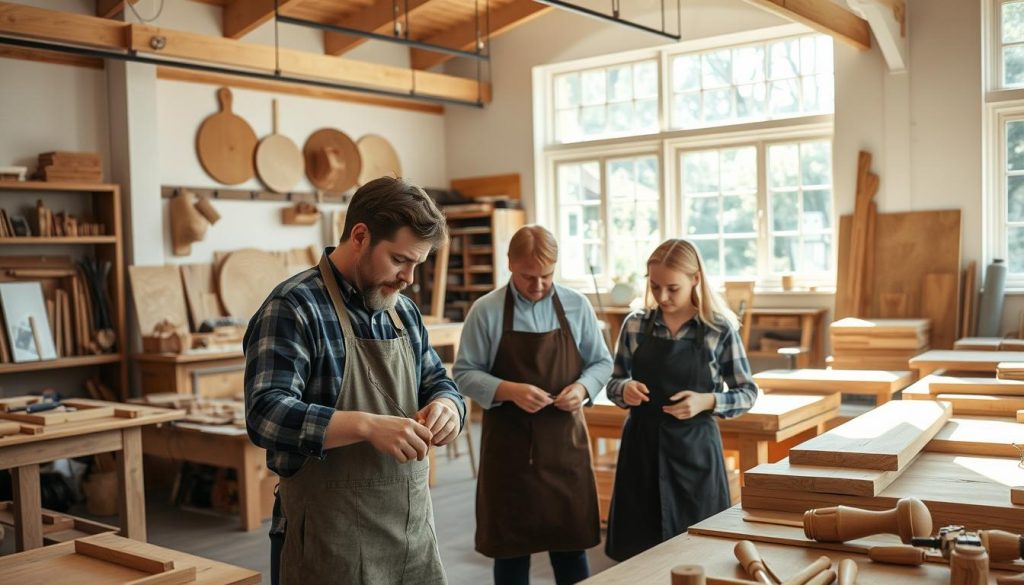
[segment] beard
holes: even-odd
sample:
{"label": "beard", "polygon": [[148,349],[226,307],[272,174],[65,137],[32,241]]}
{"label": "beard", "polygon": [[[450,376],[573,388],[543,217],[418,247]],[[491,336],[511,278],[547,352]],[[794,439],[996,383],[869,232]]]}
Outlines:
{"label": "beard", "polygon": [[[367,308],[374,312],[394,309],[399,299],[399,294],[406,286],[405,282],[397,281],[379,280],[374,278],[372,272],[369,268],[369,256],[367,253],[357,270],[359,281],[358,285],[362,292],[364,302]],[[384,286],[391,288],[394,292],[386,295],[383,290]]]}

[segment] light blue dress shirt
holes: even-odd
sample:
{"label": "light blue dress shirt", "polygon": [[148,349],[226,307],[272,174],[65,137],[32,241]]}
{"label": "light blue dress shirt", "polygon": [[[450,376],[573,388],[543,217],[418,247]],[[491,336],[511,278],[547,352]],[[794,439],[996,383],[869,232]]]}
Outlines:
{"label": "light blue dress shirt", "polygon": [[[486,409],[499,404],[494,401],[496,390],[502,380],[490,374],[502,335],[506,289],[512,288],[515,305],[513,331],[544,333],[560,328],[551,294],[536,302],[525,299],[511,283],[484,295],[474,303],[467,316],[462,332],[459,352],[453,368],[453,376],[460,391]],[[609,380],[613,366],[612,357],[603,338],[594,310],[586,297],[578,291],[555,284],[553,288],[557,293],[564,309],[566,318],[584,364],[583,370],[577,382],[585,386],[591,402]],[[543,388],[552,393],[560,392],[562,388]]]}

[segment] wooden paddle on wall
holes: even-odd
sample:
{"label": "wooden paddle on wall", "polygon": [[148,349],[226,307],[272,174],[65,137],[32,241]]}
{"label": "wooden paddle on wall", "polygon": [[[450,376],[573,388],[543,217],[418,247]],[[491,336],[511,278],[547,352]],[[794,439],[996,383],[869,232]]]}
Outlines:
{"label": "wooden paddle on wall", "polygon": [[253,157],[257,142],[256,135],[248,124],[241,118],[232,112],[232,94],[228,88],[220,88],[217,93],[221,111],[206,118],[200,127],[196,139],[197,154],[203,167],[210,176],[221,183],[232,185],[241,183],[253,177],[254,173]]}
{"label": "wooden paddle on wall", "polygon": [[287,192],[294,187],[303,174],[304,168],[304,160],[302,154],[296,144],[286,136],[278,133],[278,106],[276,98],[272,103],[273,130],[271,134],[263,138],[257,147],[255,157],[256,170],[262,182],[272,191],[280,193]]}

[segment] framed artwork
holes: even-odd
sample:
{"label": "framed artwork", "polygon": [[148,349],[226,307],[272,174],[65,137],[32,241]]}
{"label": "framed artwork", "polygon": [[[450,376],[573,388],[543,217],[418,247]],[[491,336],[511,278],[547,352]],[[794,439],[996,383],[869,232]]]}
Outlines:
{"label": "framed artwork", "polygon": [[12,358],[15,363],[57,359],[56,349],[50,327],[42,288],[39,282],[0,282],[0,302],[2,306]]}

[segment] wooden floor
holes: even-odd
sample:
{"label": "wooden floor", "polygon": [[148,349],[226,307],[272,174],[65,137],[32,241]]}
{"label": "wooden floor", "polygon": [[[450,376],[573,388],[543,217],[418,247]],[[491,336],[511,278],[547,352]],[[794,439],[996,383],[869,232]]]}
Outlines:
{"label": "wooden floor", "polygon": [[[249,533],[238,530],[238,517],[188,508],[179,508],[169,505],[166,493],[151,490],[147,492],[147,526],[151,543],[263,572],[263,583],[269,584],[269,542],[267,536],[268,520],[263,529]],[[492,583],[491,571],[492,561],[473,551],[475,524],[475,481],[472,476],[468,457],[464,449],[461,457],[449,460],[441,451],[438,457],[438,482],[432,493],[440,553],[451,585]],[[531,584],[554,584],[549,561],[545,555],[534,555]],[[615,564],[603,554],[603,543],[589,552],[592,575]],[[0,543],[0,554],[13,551],[13,533],[8,530],[4,541]],[[116,518],[100,517],[96,520],[116,523]],[[83,510],[76,508],[71,512],[84,516]]]}

